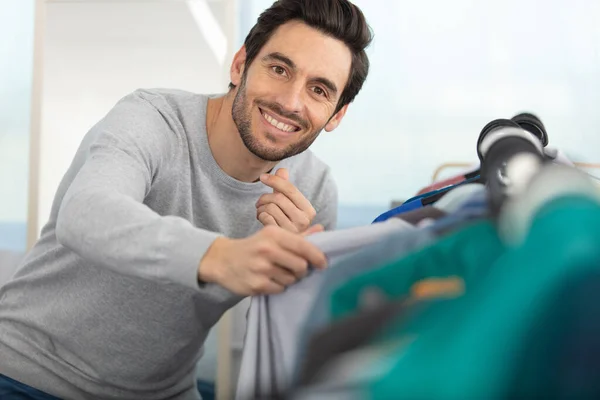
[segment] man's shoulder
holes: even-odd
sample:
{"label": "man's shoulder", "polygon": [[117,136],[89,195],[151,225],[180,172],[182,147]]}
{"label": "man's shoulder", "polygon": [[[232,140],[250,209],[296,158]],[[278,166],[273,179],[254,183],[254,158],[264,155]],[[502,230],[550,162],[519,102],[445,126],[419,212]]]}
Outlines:
{"label": "man's shoulder", "polygon": [[330,174],[330,167],[321,159],[310,150],[308,150],[287,159],[286,162],[291,170],[298,174],[298,178],[310,175],[326,175]]}
{"label": "man's shoulder", "polygon": [[286,166],[290,172],[290,177],[294,183],[307,197],[317,195],[324,192],[331,191],[335,192],[337,189],[335,185],[330,167],[310,150],[305,151],[286,160]]}
{"label": "man's shoulder", "polygon": [[125,97],[125,99],[133,97],[134,98],[140,98],[149,102],[155,107],[159,109],[167,108],[178,109],[184,109],[188,107],[192,107],[197,108],[199,103],[207,102],[211,95],[201,94],[179,89],[159,88],[141,88],[134,91]]}

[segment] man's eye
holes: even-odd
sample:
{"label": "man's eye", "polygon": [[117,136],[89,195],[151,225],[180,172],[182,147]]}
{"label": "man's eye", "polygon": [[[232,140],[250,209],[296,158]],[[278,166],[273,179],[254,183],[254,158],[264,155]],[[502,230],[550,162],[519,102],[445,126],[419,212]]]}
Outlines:
{"label": "man's eye", "polygon": [[322,88],[318,87],[314,87],[313,91],[318,95],[321,96],[325,96],[326,93],[325,92]]}
{"label": "man's eye", "polygon": [[286,73],[285,69],[283,67],[279,66],[276,66],[272,67],[272,69],[276,74],[281,75],[285,75]]}

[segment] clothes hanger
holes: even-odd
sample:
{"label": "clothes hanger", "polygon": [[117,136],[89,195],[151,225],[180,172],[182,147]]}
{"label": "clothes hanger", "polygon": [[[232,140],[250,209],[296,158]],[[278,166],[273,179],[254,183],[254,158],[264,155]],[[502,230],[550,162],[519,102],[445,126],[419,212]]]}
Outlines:
{"label": "clothes hanger", "polygon": [[[494,161],[501,163],[496,166],[491,168],[500,168],[506,160],[515,154],[523,151],[530,152],[533,148],[528,147],[521,139],[517,139],[515,135],[521,136],[524,131],[541,143],[541,150],[540,154],[544,159],[543,147],[547,146],[549,140],[546,130],[541,120],[535,115],[531,113],[520,113],[509,119],[497,119],[486,124],[480,133],[477,142],[477,154],[481,164],[480,168],[465,174],[465,181],[460,184],[450,187],[435,193],[430,196],[425,196],[422,200],[423,206],[433,204],[459,185],[467,183],[477,183],[486,184],[489,177],[489,173],[483,173],[483,165],[482,142],[487,138],[488,142],[491,134],[496,131],[496,136],[501,128],[513,128],[522,132],[517,135],[516,130],[512,135],[512,139],[507,138],[502,140],[500,146],[496,148],[492,154],[492,160],[500,154],[501,159]],[[500,189],[496,187],[494,191],[498,197]],[[536,146],[534,145],[535,150],[534,153],[538,153]],[[499,153],[501,147],[503,153]],[[511,146],[515,148],[510,149]]]}
{"label": "clothes hanger", "polygon": [[533,135],[511,120],[501,120],[489,122],[479,136],[477,146],[477,152],[481,162],[481,175],[488,189],[488,194],[492,215],[497,215],[505,199],[527,189],[528,182],[548,159],[544,154],[542,142],[538,136]]}

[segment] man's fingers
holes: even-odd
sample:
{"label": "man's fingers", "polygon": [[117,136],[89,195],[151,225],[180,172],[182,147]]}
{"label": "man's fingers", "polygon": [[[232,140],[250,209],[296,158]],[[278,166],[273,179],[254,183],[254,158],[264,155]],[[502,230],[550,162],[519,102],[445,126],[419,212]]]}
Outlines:
{"label": "man's fingers", "polygon": [[279,283],[274,280],[270,279],[269,279],[263,284],[261,284],[259,288],[255,290],[255,294],[276,294],[281,293],[286,290],[285,289],[285,285]]}
{"label": "man's fingers", "polygon": [[311,218],[314,217],[314,210],[311,204],[297,188],[289,181],[279,176],[265,174],[261,176],[261,182],[270,187],[275,191],[284,194],[298,208],[309,215]]}
{"label": "man's fingers", "polygon": [[313,244],[306,240],[304,236],[288,232],[282,232],[278,237],[280,245],[300,257],[308,261],[311,265],[322,269],[327,267],[327,259],[322,251]]}
{"label": "man's fingers", "polygon": [[257,211],[259,216],[262,214],[267,214],[272,217],[277,225],[283,228],[292,232],[298,232],[295,226],[280,208],[275,204],[271,203],[260,207]]}
{"label": "man's fingers", "polygon": [[276,171],[275,175],[280,177],[286,180],[289,180],[289,173],[287,169],[285,168],[280,168]]}
{"label": "man's fingers", "polygon": [[317,224],[310,227],[301,234],[304,236],[308,236],[317,233],[322,232],[325,230],[322,224]]}
{"label": "man's fingers", "polygon": [[261,196],[256,204],[257,210],[264,210],[263,207],[271,203],[277,205],[292,222],[299,224],[303,224],[307,225],[311,222],[306,215],[299,209],[296,206],[291,200],[281,193],[269,193]]}
{"label": "man's fingers", "polygon": [[308,262],[304,259],[293,253],[283,248],[275,248],[269,256],[269,260],[273,263],[284,269],[289,273],[293,274],[294,277],[298,279],[302,278],[306,275],[308,268]]}
{"label": "man's fingers", "polygon": [[298,278],[292,273],[288,270],[284,268],[276,268],[271,275],[271,279],[277,283],[285,287],[289,286],[295,283]]}
{"label": "man's fingers", "polygon": [[277,226],[277,222],[275,220],[271,215],[266,212],[260,212],[257,217],[259,221],[264,225],[262,226],[267,226],[272,225]]}
{"label": "man's fingers", "polygon": [[282,176],[275,175],[263,174],[260,178],[261,182],[266,185],[279,192],[283,193],[289,197],[294,194],[294,192],[298,191],[296,187],[288,180],[281,177]]}

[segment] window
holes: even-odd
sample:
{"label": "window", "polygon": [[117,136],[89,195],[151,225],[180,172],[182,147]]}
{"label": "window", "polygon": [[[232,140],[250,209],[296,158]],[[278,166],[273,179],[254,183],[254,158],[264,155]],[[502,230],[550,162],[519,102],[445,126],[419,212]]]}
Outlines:
{"label": "window", "polygon": [[5,5],[0,13],[0,36],[4,38],[0,43],[0,115],[0,252],[24,252],[26,248],[28,182],[29,158],[29,132],[33,68],[34,0],[24,0]]}

